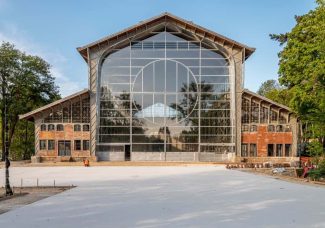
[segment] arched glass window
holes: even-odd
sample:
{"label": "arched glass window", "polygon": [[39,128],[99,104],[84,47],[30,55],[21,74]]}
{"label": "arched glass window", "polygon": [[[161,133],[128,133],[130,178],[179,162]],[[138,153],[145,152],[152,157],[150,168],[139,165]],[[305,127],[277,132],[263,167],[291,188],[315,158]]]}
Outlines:
{"label": "arched glass window", "polygon": [[230,75],[230,65],[228,59],[216,48],[195,40],[187,40],[167,32],[161,32],[143,40],[132,40],[129,46],[110,52],[102,61],[100,67],[98,98],[98,114],[99,124],[97,134],[99,144],[110,144],[110,150],[132,142],[131,152],[180,152],[199,151],[204,152],[217,151],[228,152],[233,151],[235,143],[233,118],[235,109],[233,97],[234,93],[234,75]]}
{"label": "arched glass window", "polygon": [[63,131],[64,129],[64,128],[63,124],[57,124],[57,131]]}
{"label": "arched glass window", "polygon": [[55,129],[55,128],[54,124],[48,124],[48,131],[54,131]]}
{"label": "arched glass window", "polygon": [[46,131],[46,124],[41,124],[40,130],[42,131]]}
{"label": "arched glass window", "polygon": [[79,124],[75,124],[74,127],[74,131],[81,131],[81,125]]}

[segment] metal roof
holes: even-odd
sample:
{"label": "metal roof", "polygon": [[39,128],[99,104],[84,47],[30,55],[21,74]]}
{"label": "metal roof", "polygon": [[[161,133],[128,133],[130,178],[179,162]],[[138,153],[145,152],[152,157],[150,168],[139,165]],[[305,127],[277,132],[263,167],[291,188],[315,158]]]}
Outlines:
{"label": "metal roof", "polygon": [[146,20],[142,21],[137,24],[127,28],[121,31],[105,37],[89,44],[77,48],[78,51],[87,62],[88,56],[88,49],[108,42],[112,40],[116,40],[121,37],[128,36],[132,32],[136,31],[138,28],[142,27],[146,28],[150,24],[154,22],[160,22],[158,21],[165,22],[167,19],[184,25],[186,26],[184,27],[194,29],[198,33],[202,33],[206,36],[212,37],[213,40],[221,40],[225,43],[228,43],[237,47],[245,49],[245,53],[246,59],[256,50],[253,48],[233,40],[229,38],[198,25],[192,22],[176,16],[168,12],[166,12],[159,15]]}
{"label": "metal roof", "polygon": [[290,108],[286,106],[276,102],[272,100],[262,96],[247,89],[243,89],[242,93],[246,93],[250,95],[251,96],[256,97],[261,100],[263,100],[274,105],[279,107],[280,108],[284,109],[290,112],[292,112]]}
{"label": "metal roof", "polygon": [[61,99],[58,100],[46,105],[36,109],[32,111],[25,114],[19,115],[19,119],[27,119],[27,120],[33,117],[33,115],[57,105],[74,98],[85,94],[89,93],[89,91],[88,89],[84,89],[84,90],[78,92]]}

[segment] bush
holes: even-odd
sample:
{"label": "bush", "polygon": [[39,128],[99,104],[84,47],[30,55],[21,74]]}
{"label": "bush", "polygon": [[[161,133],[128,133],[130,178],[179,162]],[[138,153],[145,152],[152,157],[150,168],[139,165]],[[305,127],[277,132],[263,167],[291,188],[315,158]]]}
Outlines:
{"label": "bush", "polygon": [[317,168],[309,171],[308,176],[313,180],[319,180],[321,178],[325,178],[325,159],[323,158],[319,163]]}

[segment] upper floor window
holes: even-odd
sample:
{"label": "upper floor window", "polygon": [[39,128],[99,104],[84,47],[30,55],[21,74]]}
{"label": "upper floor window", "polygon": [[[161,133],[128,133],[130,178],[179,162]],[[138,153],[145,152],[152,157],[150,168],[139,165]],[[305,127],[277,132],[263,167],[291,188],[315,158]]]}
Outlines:
{"label": "upper floor window", "polygon": [[46,131],[46,124],[41,124],[40,130],[42,131]]}
{"label": "upper floor window", "polygon": [[90,129],[89,130],[89,126],[90,125],[87,124],[83,125],[83,131],[89,131]]}
{"label": "upper floor window", "polygon": [[48,131],[54,131],[55,129],[55,128],[54,124],[49,124],[48,127]]}
{"label": "upper floor window", "polygon": [[63,131],[64,130],[64,126],[62,124],[58,124],[57,127],[57,131]]}
{"label": "upper floor window", "polygon": [[283,126],[281,125],[277,125],[276,128],[276,132],[283,132]]}
{"label": "upper floor window", "polygon": [[251,125],[250,128],[250,132],[257,132],[257,126],[255,125]]}
{"label": "upper floor window", "polygon": [[270,112],[270,116],[271,122],[277,122],[278,120],[278,112],[274,110],[271,110]]}
{"label": "upper floor window", "polygon": [[242,125],[242,132],[248,132],[249,130],[249,125]]}
{"label": "upper floor window", "polygon": [[275,129],[274,125],[268,125],[268,132],[274,132],[275,130]]}
{"label": "upper floor window", "polygon": [[74,131],[81,131],[81,125],[79,124],[75,124],[74,127]]}

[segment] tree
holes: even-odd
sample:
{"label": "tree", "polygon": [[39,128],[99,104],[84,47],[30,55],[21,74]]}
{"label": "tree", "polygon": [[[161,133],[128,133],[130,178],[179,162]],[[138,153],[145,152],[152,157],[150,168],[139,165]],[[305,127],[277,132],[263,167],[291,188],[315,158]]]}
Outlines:
{"label": "tree", "polygon": [[262,84],[258,90],[257,93],[261,95],[278,103],[288,106],[290,106],[291,97],[291,93],[285,86],[281,86],[278,82],[278,81],[271,79],[272,80],[268,80],[263,83]]}
{"label": "tree", "polygon": [[262,96],[266,96],[267,93],[273,90],[279,90],[280,88],[280,86],[277,80],[271,79],[269,80],[268,80],[262,83],[262,84],[258,90],[257,93]]}
{"label": "tree", "polygon": [[280,84],[287,87],[291,97],[289,104],[292,110],[296,112],[303,124],[308,124],[313,126],[315,135],[311,137],[319,139],[325,149],[325,44],[324,40],[325,34],[325,4],[324,0],[317,0],[317,7],[306,14],[302,16],[296,16],[296,25],[291,31],[284,34],[270,34],[271,39],[278,41],[284,48],[279,54],[279,80]]}
{"label": "tree", "polygon": [[[54,79],[50,73],[50,65],[45,61],[39,57],[25,54],[17,49],[11,44],[7,42],[3,42],[0,47],[0,100],[1,129],[2,155],[2,160],[6,160],[6,169],[8,170],[10,163],[8,158],[9,156],[9,149],[11,145],[19,119],[18,115],[28,112],[35,108],[43,105],[59,98],[58,88],[54,85]],[[9,172],[6,176],[6,190],[10,194],[9,176]]]}

